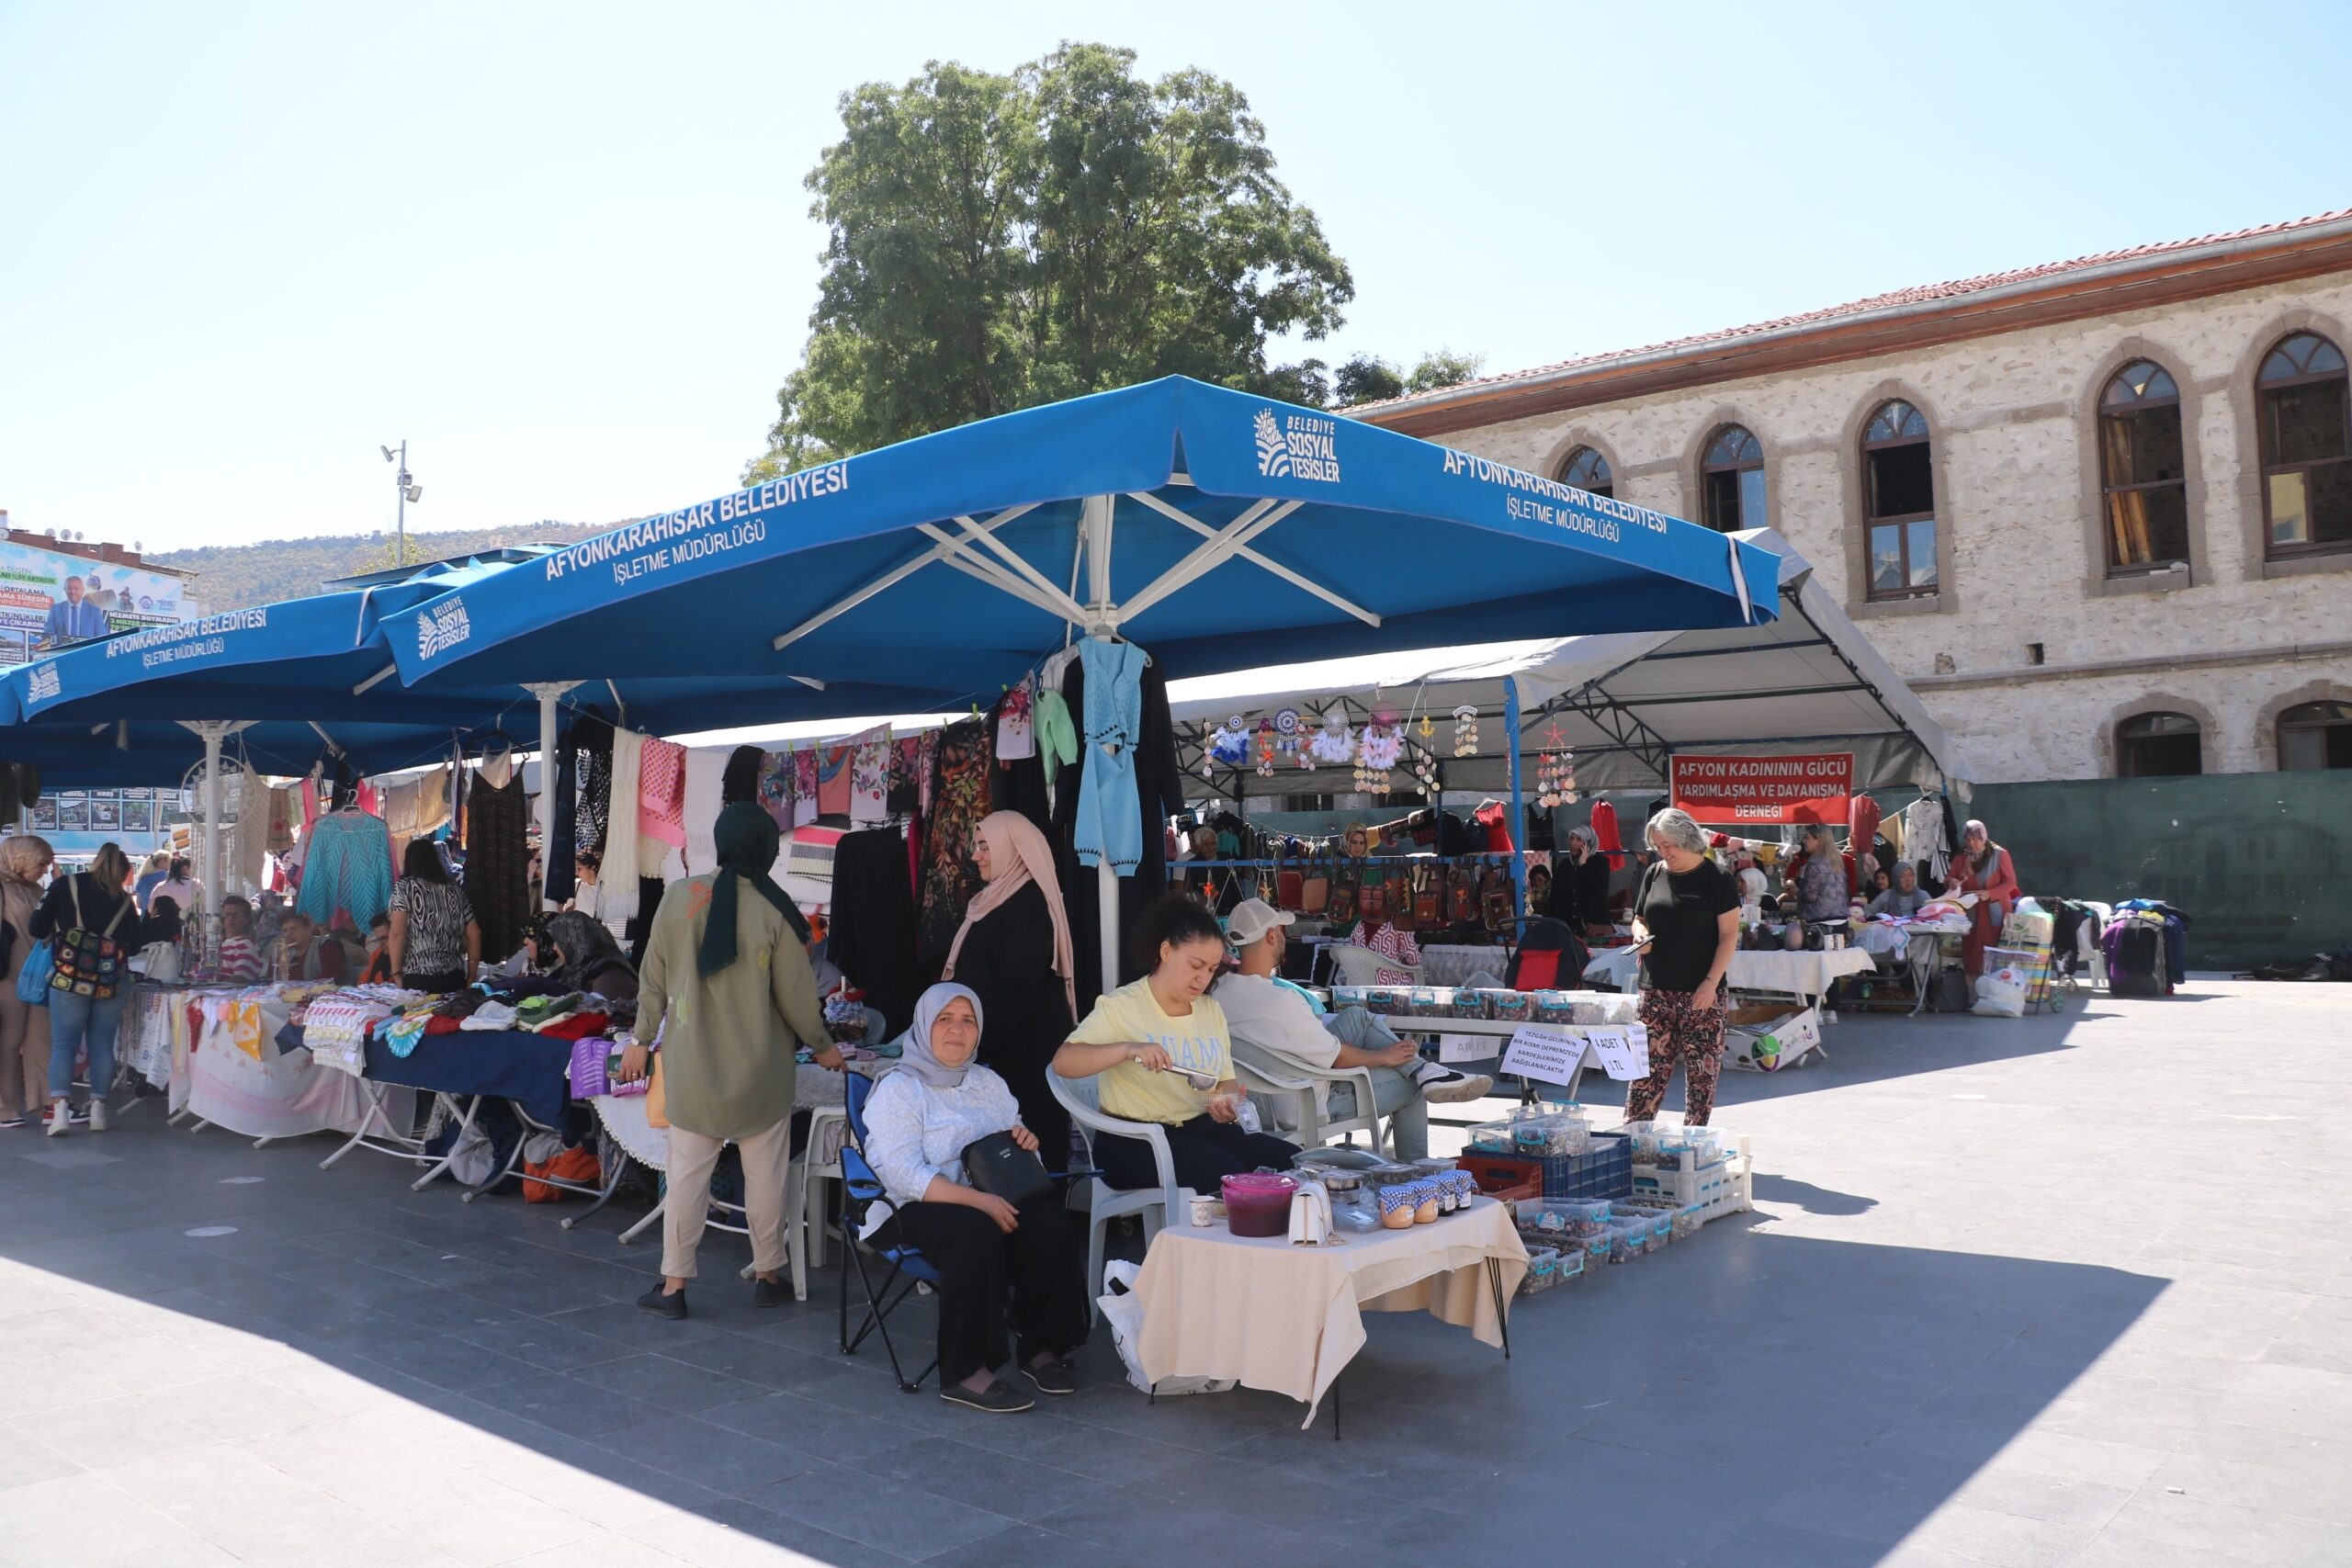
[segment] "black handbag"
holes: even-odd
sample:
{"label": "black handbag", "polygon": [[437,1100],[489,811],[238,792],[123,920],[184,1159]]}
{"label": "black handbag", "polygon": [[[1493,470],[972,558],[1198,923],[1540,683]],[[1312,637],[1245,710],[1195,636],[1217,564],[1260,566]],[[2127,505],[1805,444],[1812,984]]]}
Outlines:
{"label": "black handbag", "polygon": [[965,1146],[961,1155],[971,1186],[1016,1206],[1026,1199],[1050,1190],[1055,1184],[1036,1154],[1018,1145],[1009,1131],[989,1134]]}

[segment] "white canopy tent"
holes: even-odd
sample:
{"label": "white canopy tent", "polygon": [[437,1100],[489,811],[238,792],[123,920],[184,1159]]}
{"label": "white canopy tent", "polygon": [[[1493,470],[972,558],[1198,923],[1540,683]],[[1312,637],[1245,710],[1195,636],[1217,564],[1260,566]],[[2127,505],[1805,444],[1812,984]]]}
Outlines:
{"label": "white canopy tent", "polygon": [[[1516,709],[1523,749],[1550,749],[1553,726],[1575,755],[1578,790],[1665,789],[1672,753],[1739,754],[1802,749],[1851,750],[1856,789],[1951,789],[1964,800],[1972,775],[1951,738],[1813,575],[1813,566],[1772,529],[1737,536],[1780,557],[1780,618],[1761,626],[1702,631],[1613,634],[1519,641],[1308,662],[1170,682],[1171,707],[1186,773],[1198,779],[1208,732],[1236,715],[1250,721],[1289,706],[1311,728],[1337,705],[1354,725],[1371,716],[1409,718],[1429,715],[1444,790],[1502,795],[1514,784],[1508,724],[1496,721],[1475,757],[1452,756],[1452,713],[1468,704],[1492,722]],[[1215,771],[1219,794],[1269,795],[1332,789],[1347,770],[1328,765],[1310,773],[1286,762],[1267,778],[1251,766]]]}

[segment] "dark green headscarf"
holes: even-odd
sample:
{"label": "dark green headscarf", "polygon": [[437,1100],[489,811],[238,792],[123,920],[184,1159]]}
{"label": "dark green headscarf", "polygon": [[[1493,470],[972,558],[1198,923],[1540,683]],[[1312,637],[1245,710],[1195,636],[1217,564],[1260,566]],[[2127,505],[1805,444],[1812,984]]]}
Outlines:
{"label": "dark green headscarf", "polygon": [[718,869],[712,885],[712,899],[698,957],[699,971],[706,978],[724,969],[739,957],[736,882],[740,877],[782,914],[803,943],[808,942],[811,928],[794,902],[773,879],[771,873],[780,849],[781,832],[763,808],[749,801],[725,806],[717,819],[714,833]]}

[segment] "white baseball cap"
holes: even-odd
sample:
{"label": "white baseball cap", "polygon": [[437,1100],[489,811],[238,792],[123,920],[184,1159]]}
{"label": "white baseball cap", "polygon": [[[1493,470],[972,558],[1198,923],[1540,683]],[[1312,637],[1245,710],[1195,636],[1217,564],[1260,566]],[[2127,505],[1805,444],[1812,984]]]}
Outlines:
{"label": "white baseball cap", "polygon": [[1272,928],[1295,924],[1296,915],[1275,909],[1262,899],[1253,897],[1237,903],[1227,919],[1228,940],[1237,949],[1250,946],[1261,940]]}

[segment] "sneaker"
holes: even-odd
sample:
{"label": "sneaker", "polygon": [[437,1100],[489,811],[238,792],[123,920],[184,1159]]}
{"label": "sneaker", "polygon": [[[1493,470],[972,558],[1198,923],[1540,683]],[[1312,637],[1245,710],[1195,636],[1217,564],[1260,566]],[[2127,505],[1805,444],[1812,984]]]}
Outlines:
{"label": "sneaker", "polygon": [[27,1118],[19,1115],[0,1118],[0,1130],[11,1130],[27,1126]]}
{"label": "sneaker", "polygon": [[1424,1100],[1434,1103],[1449,1103],[1475,1100],[1487,1097],[1492,1089],[1494,1079],[1487,1075],[1467,1075],[1450,1069],[1441,1068],[1434,1072],[1424,1072],[1418,1079]]}
{"label": "sneaker", "polygon": [[959,1383],[944,1387],[941,1397],[944,1401],[987,1413],[1020,1413],[1034,1409],[1034,1400],[1028,1395],[1016,1391],[1001,1380],[994,1380],[983,1392],[975,1393]]}
{"label": "sneaker", "polygon": [[74,1121],[69,1101],[59,1100],[52,1103],[47,1124],[47,1135],[53,1136],[62,1135],[69,1131]]}
{"label": "sneaker", "polygon": [[1028,1381],[1041,1393],[1050,1395],[1060,1396],[1073,1394],[1078,1391],[1073,1364],[1065,1357],[1046,1363],[1024,1368],[1023,1372]]}
{"label": "sneaker", "polygon": [[110,1124],[107,1104],[104,1100],[95,1099],[89,1102],[87,1116],[89,1130],[94,1133],[108,1131]]}
{"label": "sneaker", "polygon": [[780,1276],[774,1280],[754,1279],[753,1305],[757,1308],[775,1308],[784,1306],[793,1299],[789,1280]]}
{"label": "sneaker", "polygon": [[684,1291],[665,1294],[662,1284],[657,1282],[654,1287],[638,1299],[638,1307],[650,1314],[673,1321],[685,1319],[689,1314]]}

